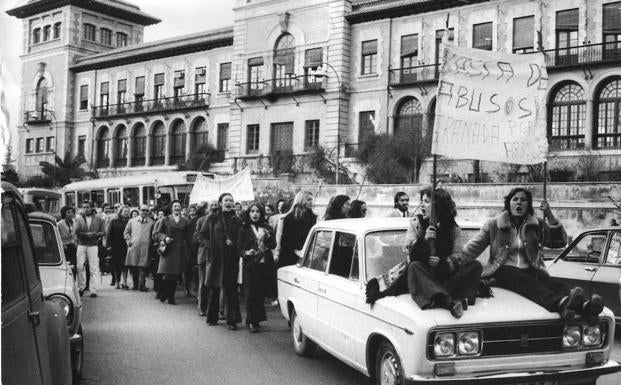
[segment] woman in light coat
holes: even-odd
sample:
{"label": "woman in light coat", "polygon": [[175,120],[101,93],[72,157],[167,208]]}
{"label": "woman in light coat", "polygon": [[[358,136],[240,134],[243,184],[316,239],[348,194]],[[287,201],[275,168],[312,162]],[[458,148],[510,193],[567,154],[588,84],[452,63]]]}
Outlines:
{"label": "woman in light coat", "polygon": [[142,205],[139,216],[129,220],[124,232],[124,237],[127,242],[128,249],[125,261],[125,265],[131,270],[135,286],[139,283],[139,288],[142,292],[148,290],[145,285],[147,269],[150,263],[150,258],[151,237],[154,221],[148,215],[148,206]]}

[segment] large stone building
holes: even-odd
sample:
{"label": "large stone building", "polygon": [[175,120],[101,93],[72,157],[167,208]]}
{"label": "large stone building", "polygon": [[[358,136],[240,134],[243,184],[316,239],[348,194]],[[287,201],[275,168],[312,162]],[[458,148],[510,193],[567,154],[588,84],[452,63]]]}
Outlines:
{"label": "large stone building", "polygon": [[[356,171],[355,149],[372,134],[402,135],[411,131],[427,135],[433,126],[440,46],[448,19],[449,41],[458,46],[525,54],[538,50],[544,51],[549,74],[547,129],[551,145],[551,166],[573,169],[595,165],[602,179],[618,177],[621,163],[621,1],[595,0],[501,0],[497,1],[423,0],[235,0],[233,27],[144,44],[143,28],[160,20],[121,0],[32,0],[8,13],[23,20],[22,120],[19,125],[18,171],[23,177],[40,173],[39,162],[67,152],[85,157],[89,166],[101,175],[140,173],[151,170],[172,170],[200,145],[208,142],[224,154],[224,161],[213,165],[215,171],[232,172],[247,165],[257,174],[268,174],[285,163],[299,173],[312,170],[304,156],[321,144],[332,156]],[[439,171],[467,178],[473,174],[473,161],[452,161]],[[484,162],[475,166],[490,179],[501,181],[510,166]]]}

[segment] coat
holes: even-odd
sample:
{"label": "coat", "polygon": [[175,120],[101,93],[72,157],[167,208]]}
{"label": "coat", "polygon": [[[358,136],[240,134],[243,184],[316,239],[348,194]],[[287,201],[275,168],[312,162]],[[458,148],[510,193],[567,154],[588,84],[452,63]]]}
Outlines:
{"label": "coat", "polygon": [[295,254],[295,250],[301,250],[311,229],[315,224],[317,220],[317,216],[311,212],[300,218],[296,218],[293,212],[292,212],[281,217],[281,221],[278,228],[280,250],[278,263],[278,267],[293,265],[297,263],[299,257]]}
{"label": "coat", "polygon": [[189,247],[191,240],[191,235],[189,231],[189,221],[181,216],[177,223],[173,218],[173,214],[162,219],[160,226],[157,233],[157,237],[159,241],[163,241],[168,237],[174,240],[167,245],[164,255],[160,256],[158,270],[158,274],[176,275],[184,273],[188,257]]}
{"label": "coat", "polygon": [[511,222],[509,213],[505,210],[494,218],[487,221],[477,235],[464,245],[462,258],[466,261],[475,259],[490,245],[490,255],[488,263],[484,264],[482,277],[491,277],[499,267],[504,264],[512,253],[519,252],[514,246],[518,236],[525,250],[528,262],[531,266],[537,269],[546,270],[541,253],[542,246],[554,248],[564,247],[567,242],[567,236],[563,226],[559,223],[551,225],[541,219],[528,214],[518,231],[514,231],[514,227]]}
{"label": "coat", "polygon": [[[272,229],[267,226],[260,227],[265,234],[260,245],[256,235],[251,225],[243,225],[240,230],[238,243],[240,256],[243,260],[243,281],[246,288],[247,297],[260,298],[267,296],[271,291],[271,285],[269,272],[273,269],[274,261],[271,249],[275,247],[275,238]],[[248,250],[263,250],[259,255],[245,255]]]}
{"label": "coat", "polygon": [[127,253],[127,243],[124,234],[128,221],[127,219],[118,218],[113,220],[107,225],[106,236],[106,245],[109,250],[112,257],[112,265],[115,270],[120,270],[124,267]]}
{"label": "coat", "polygon": [[130,219],[124,231],[124,238],[126,239],[128,246],[125,262],[125,266],[134,266],[147,267],[150,263],[149,253],[151,245],[151,235],[154,224],[154,221],[150,218],[145,218],[143,223],[143,218],[140,216]]}
{"label": "coat", "polygon": [[209,215],[204,216],[199,218],[196,223],[193,239],[196,244],[197,248],[197,264],[201,265],[205,263],[207,259],[208,249],[208,244],[207,239],[201,236],[201,230],[204,223],[208,216]]}
{"label": "coat", "polygon": [[[205,284],[208,287],[236,286],[239,274],[239,260],[238,243],[239,231],[241,227],[241,220],[234,213],[228,214],[222,214],[218,211],[209,215],[203,223],[200,232],[200,236],[207,244],[207,250]],[[225,245],[227,238],[233,242],[230,246]]]}

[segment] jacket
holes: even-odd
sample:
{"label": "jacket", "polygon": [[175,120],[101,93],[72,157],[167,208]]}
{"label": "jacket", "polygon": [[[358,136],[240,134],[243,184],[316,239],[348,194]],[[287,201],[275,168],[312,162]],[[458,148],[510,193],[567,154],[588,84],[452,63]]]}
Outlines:
{"label": "jacket", "polygon": [[552,225],[546,223],[543,219],[528,215],[518,230],[511,223],[509,213],[505,210],[493,219],[488,220],[480,231],[463,248],[462,258],[466,261],[476,259],[489,245],[490,249],[489,261],[483,267],[482,277],[492,276],[498,268],[506,262],[511,253],[517,252],[516,248],[511,246],[516,243],[516,237],[519,237],[521,245],[525,248],[528,264],[537,269],[546,270],[541,253],[541,248],[545,246],[553,248],[559,248],[565,246],[567,242],[567,237],[564,227],[559,223]]}
{"label": "jacket", "polygon": [[98,246],[98,240],[105,235],[105,225],[103,219],[96,215],[91,215],[92,220],[89,228],[87,225],[85,215],[77,215],[74,221],[74,230],[78,241],[78,245],[91,246]]}

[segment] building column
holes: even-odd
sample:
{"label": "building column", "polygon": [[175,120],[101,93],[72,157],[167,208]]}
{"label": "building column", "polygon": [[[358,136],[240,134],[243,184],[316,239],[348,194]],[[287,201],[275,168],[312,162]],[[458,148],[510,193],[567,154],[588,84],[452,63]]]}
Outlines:
{"label": "building column", "polygon": [[594,104],[593,99],[586,99],[585,118],[584,126],[585,142],[585,149],[593,149],[593,138],[594,130],[593,132],[594,126],[594,122],[595,118],[594,111]]}
{"label": "building column", "polygon": [[166,165],[166,166],[170,164],[170,154],[171,150],[170,148],[171,138],[171,134],[169,130],[166,130],[165,143],[165,156],[164,165]]}
{"label": "building column", "polygon": [[133,136],[129,129],[128,131],[127,144],[127,161],[126,166],[131,168],[132,164],[132,158],[133,140]]}
{"label": "building column", "polygon": [[190,128],[187,129],[186,138],[186,148],[185,155],[186,159],[189,157],[191,149],[191,144],[192,146],[191,139],[192,135],[191,134]]}
{"label": "building column", "polygon": [[151,164],[151,158],[150,160],[151,155],[151,151],[150,151],[152,144],[151,145],[152,138],[151,134],[146,131],[144,132],[147,132],[146,139],[145,158],[145,166],[150,166]]}

